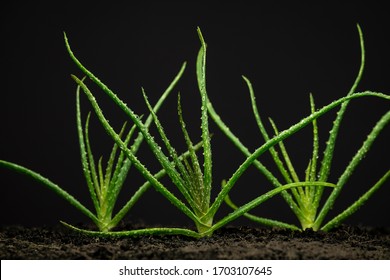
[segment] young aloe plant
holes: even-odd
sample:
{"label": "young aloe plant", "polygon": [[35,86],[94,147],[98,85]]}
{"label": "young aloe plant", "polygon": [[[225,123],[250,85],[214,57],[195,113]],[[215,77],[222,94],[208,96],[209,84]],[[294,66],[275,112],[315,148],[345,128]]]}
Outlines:
{"label": "young aloe plant", "polygon": [[[71,76],[83,90],[89,100],[104,128],[128,158],[147,180],[173,204],[194,221],[197,231],[182,229],[172,229],[169,233],[174,233],[197,237],[211,235],[213,231],[242,214],[242,209],[236,211],[239,215],[231,216],[227,219],[223,219],[213,226],[213,218],[225,197],[220,195],[211,205],[212,174],[211,138],[208,125],[207,96],[205,79],[206,45],[199,29],[198,33],[202,44],[197,61],[197,78],[202,101],[201,112],[201,122],[203,154],[203,169],[196,153],[196,148],[190,138],[183,117],[179,94],[178,103],[178,112],[180,125],[188,148],[189,160],[185,158],[181,159],[170,142],[157,116],[155,111],[150,104],[143,88],[142,92],[147,106],[169,155],[165,154],[162,149],[138,116],[106,86],[95,76],[80,63],[71,50],[65,35],[65,39],[69,53],[79,68],[107,94],[132,120],[143,135],[145,140],[169,177],[184,197],[185,203],[177,197],[163,185],[157,176],[151,174],[147,168],[135,157],[133,152],[113,129],[103,114],[94,96],[84,82],[75,76]],[[283,190],[295,186],[284,186],[263,197],[261,202]],[[168,229],[164,232],[153,232],[156,233],[168,233]],[[129,231],[128,236],[133,234]],[[92,234],[100,234],[90,232]]]}
{"label": "young aloe plant", "polygon": [[[226,183],[213,201],[211,197],[212,183],[212,158],[210,134],[208,124],[208,109],[211,105],[206,90],[206,45],[199,27],[198,32],[201,43],[196,65],[197,80],[201,98],[201,123],[203,151],[203,166],[201,166],[193,145],[185,126],[180,100],[180,95],[178,101],[178,112],[180,124],[189,153],[189,160],[179,158],[176,151],[172,146],[154,110],[150,105],[144,89],[142,89],[145,101],[149,109],[168,154],[167,156],[137,114],[129,107],[123,101],[80,62],[73,53],[65,35],[65,40],[70,56],[83,73],[102,89],[134,123],[143,135],[151,150],[173,183],[177,187],[184,199],[184,202],[175,195],[155,176],[146,168],[126,145],[119,135],[115,132],[102,112],[95,97],[83,81],[75,76],[71,76],[85,93],[91,104],[96,114],[106,131],[133,164],[154,187],[159,192],[195,223],[196,230],[173,228],[174,229],[152,233],[159,233],[182,234],[194,237],[209,236],[217,229],[238,218],[277,194],[283,191],[301,186],[300,184],[292,183],[280,186],[256,198],[214,223],[215,215],[230,191],[240,177],[245,171],[259,156],[284,139],[290,136],[333,108],[350,99],[365,96],[377,96],[389,99],[390,97],[382,94],[368,92],[342,98],[322,108],[271,139],[249,156]],[[310,186],[335,186],[326,182],[310,182]],[[90,234],[102,234],[97,232],[83,231]],[[128,232],[128,236],[134,233]]]}
{"label": "young aloe plant", "polygon": [[[80,103],[80,88],[78,85],[76,93],[76,106],[77,126],[82,166],[86,181],[96,214],[93,213],[61,187],[35,172],[27,168],[4,160],[0,160],[0,166],[22,173],[36,180],[56,193],[75,207],[93,221],[100,232],[109,233],[116,226],[151,185],[147,180],[133,195],[123,207],[114,215],[113,212],[120,192],[131,167],[132,163],[121,150],[118,157],[118,145],[114,144],[108,160],[105,172],[103,173],[102,158],[96,163],[91,148],[89,136],[89,126],[90,114],[88,114],[84,130],[82,125]],[[183,73],[186,65],[184,63],[178,74],[156,104],[153,110],[158,111],[163,103],[179,80]],[[139,133],[133,143],[129,148],[133,154],[137,153],[144,139],[143,134]],[[127,148],[137,127],[134,124],[122,142]],[[149,116],[145,122],[145,129],[148,129],[152,122],[152,115]],[[154,175],[155,178],[160,178],[166,174],[164,169]],[[125,129],[124,124],[118,136],[122,139]],[[188,156],[188,152],[178,158],[181,160],[186,156]],[[198,149],[201,144],[197,144],[193,149]],[[145,230],[139,230],[142,234]],[[157,229],[158,232],[163,229]]]}
{"label": "young aloe plant", "polygon": [[[279,141],[279,146],[282,160],[274,147],[270,147],[269,151],[286,184],[294,184],[298,187],[281,193],[284,199],[297,217],[300,222],[300,227],[285,224],[278,221],[258,217],[247,213],[245,216],[250,219],[266,225],[276,226],[294,229],[308,229],[329,231],[355,212],[390,176],[390,170],[385,173],[374,186],[373,186],[355,202],[340,214],[332,219],[327,224],[322,225],[324,219],[334,204],[336,199],[357,166],[369,150],[374,141],[390,120],[390,111],[384,114],[374,127],[363,144],[339,178],[335,183],[328,182],[339,127],[349,101],[348,100],[341,105],[327,142],[320,168],[318,169],[319,140],[317,123],[316,119],[312,119],[313,133],[313,150],[303,179],[300,179],[294,168],[283,142]],[[226,135],[241,151],[245,156],[250,156],[250,152],[234,134],[225,125],[215,111],[211,103],[209,103],[209,112],[219,127]],[[243,76],[249,90],[253,111],[259,129],[266,143],[271,140],[261,119],[255,100],[253,88],[249,80]],[[358,29],[361,48],[361,66],[357,77],[346,98],[358,95],[355,91],[363,73],[365,58],[364,42],[362,32],[358,24]],[[254,164],[277,189],[283,184],[259,161],[255,159]],[[320,209],[320,203],[323,193],[324,187],[333,187],[332,192]],[[315,114],[316,110],[313,97],[310,95],[311,114]],[[225,202],[234,209],[238,208],[228,196]],[[270,122],[276,136],[280,135],[274,122],[270,118]]]}

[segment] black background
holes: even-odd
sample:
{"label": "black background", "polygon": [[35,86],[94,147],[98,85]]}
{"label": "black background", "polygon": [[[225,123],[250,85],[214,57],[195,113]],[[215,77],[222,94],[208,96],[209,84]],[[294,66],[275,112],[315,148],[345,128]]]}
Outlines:
{"label": "black background", "polygon": [[[61,186],[89,207],[91,206],[81,168],[75,118],[75,85],[69,74],[82,75],[66,53],[62,31],[66,32],[75,55],[139,114],[147,113],[140,88],[144,87],[151,101],[155,102],[176,74],[184,60],[188,62],[185,74],[178,86],[159,112],[167,133],[179,152],[184,150],[176,110],[177,92],[181,91],[184,114],[193,141],[200,140],[200,100],[195,78],[195,59],[200,45],[195,27],[200,26],[208,46],[207,69],[207,89],[216,110],[251,151],[263,143],[252,114],[248,91],[240,75],[245,75],[252,81],[263,118],[272,117],[282,131],[309,114],[309,93],[313,92],[318,108],[347,94],[359,70],[360,56],[359,39],[356,24],[360,24],[364,33],[366,48],[366,69],[357,91],[369,90],[390,93],[389,19],[384,7],[362,1],[331,6],[318,4],[301,5],[236,3],[168,2],[150,2],[119,4],[115,0],[89,5],[53,2],[49,4],[24,4],[12,2],[1,17],[1,88],[0,111],[1,127],[0,158],[14,162],[35,170]],[[56,224],[61,220],[73,223],[86,222],[86,218],[66,202],[47,189],[25,177],[3,169],[0,173],[1,202],[0,219],[2,225],[13,224],[33,225]],[[389,108],[388,102],[374,98],[365,98],[351,102],[342,125],[330,181],[335,182],[376,122]],[[389,129],[385,129],[346,186],[328,217],[336,215],[376,182],[389,168]],[[125,219],[165,225],[179,224],[190,225],[190,221],[152,188],[139,202]],[[211,122],[214,168],[214,191],[218,190],[222,179],[228,179],[245,159]],[[360,211],[346,221],[351,224],[390,225],[390,186],[388,181]],[[231,195],[239,205],[270,189],[270,184],[254,168],[250,168],[233,189]],[[302,177],[311,153],[311,129],[308,127],[285,142],[297,170]],[[297,223],[285,202],[278,197],[253,210],[257,214],[290,222]],[[90,133],[95,159],[102,155],[107,159],[112,143],[93,115]],[[127,118],[95,87],[91,86],[111,123],[118,129]],[[144,180],[135,169],[130,173],[118,204],[122,205]],[[321,147],[322,151],[335,115],[334,110],[319,120]],[[160,168],[144,145],[139,154],[141,160],[154,172]],[[83,95],[82,107],[84,120],[90,106]],[[272,170],[276,171],[267,154],[260,159]],[[223,206],[216,219],[227,213],[227,207]],[[252,224],[243,218],[236,223]],[[165,180],[169,189],[174,190],[174,186]]]}

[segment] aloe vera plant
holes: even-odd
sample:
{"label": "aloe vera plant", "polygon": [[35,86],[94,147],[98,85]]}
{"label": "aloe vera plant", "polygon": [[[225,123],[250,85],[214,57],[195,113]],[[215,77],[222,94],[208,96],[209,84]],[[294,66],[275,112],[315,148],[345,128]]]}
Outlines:
{"label": "aloe vera plant", "polygon": [[[390,111],[384,114],[373,128],[360,148],[340,176],[337,182],[328,182],[330,172],[335,150],[336,141],[340,125],[349,102],[347,99],[341,106],[333,123],[320,166],[318,162],[319,152],[319,145],[318,126],[315,118],[311,122],[313,129],[313,150],[304,176],[300,177],[295,170],[283,141],[278,142],[279,154],[275,147],[270,147],[269,151],[283,179],[283,183],[257,159],[252,162],[256,167],[270,182],[276,188],[287,184],[294,184],[298,187],[280,193],[300,222],[299,227],[245,213],[246,217],[262,224],[299,230],[310,228],[314,230],[329,231],[351,215],[369,199],[375,191],[379,189],[390,176],[390,169],[372,187],[344,211],[323,225],[324,219],[334,204],[337,198],[358,165],[365,156],[380,133],[390,121]],[[209,101],[208,108],[210,113],[215,122],[224,133],[245,156],[250,156],[251,154],[244,144],[235,136],[221,119]],[[254,91],[249,79],[243,76],[244,80],[248,87],[254,115],[257,124],[265,142],[269,143],[270,137],[261,118],[255,99]],[[357,25],[360,40],[361,52],[361,63],[358,75],[352,87],[346,97],[353,97],[360,94],[355,92],[363,72],[365,61],[365,53],[363,36],[360,26]],[[331,187],[332,191],[323,205],[320,204],[325,187]],[[314,98],[310,94],[310,106],[312,115],[316,113]],[[239,208],[228,195],[225,200],[228,205],[235,209]],[[275,136],[281,136],[273,120],[269,119]]]}
{"label": "aloe vera plant", "polygon": [[[176,196],[155,176],[136,158],[133,152],[113,129],[103,114],[93,94],[82,80],[72,76],[75,81],[84,91],[103,126],[119,147],[147,180],[173,204],[195,222],[197,231],[186,229],[171,229],[170,233],[174,233],[197,237],[210,235],[218,228],[241,215],[242,208],[235,212],[236,214],[225,218],[214,225],[213,218],[224,199],[224,195],[219,195],[211,205],[212,173],[211,139],[208,126],[207,97],[205,78],[206,52],[206,45],[199,29],[198,33],[202,44],[197,61],[197,78],[202,101],[201,112],[202,143],[204,159],[204,164],[202,169],[193,143],[190,138],[183,119],[182,110],[179,96],[178,103],[178,111],[179,119],[189,154],[189,159],[180,160],[176,151],[170,142],[155,112],[149,102],[144,90],[142,89],[145,101],[149,109],[159,133],[169,155],[166,155],[139,117],[104,84],[80,63],[71,50],[65,35],[65,39],[70,56],[82,71],[93,81],[128,115],[143,135],[145,140],[167,174],[183,196],[186,202],[184,202]],[[283,190],[295,186],[284,186],[263,196],[258,204],[262,202]],[[120,233],[123,234],[134,235],[134,231]],[[167,229],[160,233],[169,233]],[[239,174],[232,181],[238,179]],[[228,188],[232,186],[227,184]]]}
{"label": "aloe vera plant", "polygon": [[[387,95],[371,92],[358,93],[353,95],[341,98],[318,110],[291,127],[270,139],[253,153],[248,155],[247,159],[242,163],[226,183],[222,184],[221,189],[217,196],[212,201],[211,192],[213,183],[212,176],[212,163],[211,142],[208,121],[208,112],[212,107],[206,89],[206,44],[198,27],[198,33],[201,43],[201,47],[198,54],[196,66],[197,79],[201,100],[201,135],[203,154],[203,167],[201,165],[185,125],[180,99],[178,97],[178,109],[179,121],[189,153],[188,159],[179,160],[177,152],[171,144],[154,110],[150,105],[144,89],[142,89],[143,96],[152,116],[160,137],[164,144],[165,150],[161,147],[136,113],[77,59],[70,47],[67,37],[65,35],[65,40],[68,51],[72,59],[82,72],[100,88],[131,120],[137,127],[157,159],[173,183],[179,190],[184,200],[175,195],[172,191],[150,172],[144,164],[137,158],[111,126],[102,111],[95,97],[82,79],[72,76],[85,93],[102,125],[126,156],[141,173],[153,186],[158,191],[175,206],[192,220],[196,226],[196,230],[175,228],[158,232],[154,231],[148,233],[161,233],[182,234],[195,237],[209,236],[217,229],[236,219],[279,193],[289,189],[293,189],[303,186],[326,187],[335,187],[335,185],[324,181],[281,184],[275,188],[239,207],[215,223],[214,219],[215,215],[235,184],[248,167],[255,162],[258,157],[286,138],[292,135],[325,113],[351,99],[366,96],[375,96],[390,99]],[[123,233],[122,235],[134,235],[134,232]],[[90,234],[102,234],[97,232],[85,231]],[[279,225],[289,226],[283,222]],[[216,118],[216,114],[210,114]]]}
{"label": "aloe vera plant", "polygon": [[[117,201],[118,197],[132,165],[132,163],[125,155],[123,151],[120,151],[118,156],[118,145],[114,144],[104,173],[101,157],[96,165],[91,147],[89,133],[89,125],[90,115],[89,113],[84,128],[82,124],[80,104],[80,87],[77,87],[76,96],[76,104],[77,126],[81,158],[82,168],[93,204],[95,213],[92,212],[64,189],[41,175],[27,168],[11,162],[0,160],[0,166],[7,168],[26,175],[39,182],[53,191],[71,204],[93,221],[101,232],[109,233],[124,217],[133,206],[151,185],[148,180],[138,188],[124,206],[114,215],[113,211]],[[124,125],[118,135],[123,141],[123,144],[131,150],[133,154],[137,153],[144,139],[143,134],[139,133],[130,147],[129,144],[136,130],[136,126],[134,124],[123,140],[123,135],[125,133],[126,125]],[[157,112],[181,77],[185,68],[185,63],[177,75],[152,109]],[[149,115],[144,125],[147,130],[152,123],[152,115]],[[154,174],[154,178],[162,178],[165,174],[165,169]],[[188,152],[180,156],[179,161],[188,155]],[[194,150],[198,149],[201,145],[199,142],[194,148]]]}

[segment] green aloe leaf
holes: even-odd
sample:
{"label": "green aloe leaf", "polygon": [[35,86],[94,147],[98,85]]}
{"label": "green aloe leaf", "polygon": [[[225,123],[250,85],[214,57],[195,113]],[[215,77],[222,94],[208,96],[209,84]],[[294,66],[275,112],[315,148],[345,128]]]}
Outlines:
{"label": "green aloe leaf", "polygon": [[98,218],[75,198],[59,186],[48,179],[44,177],[38,173],[31,170],[22,166],[9,162],[0,159],[0,167],[4,167],[27,176],[31,178],[53,191],[58,195],[67,201],[76,208],[82,213],[92,220],[93,222],[98,223]]}

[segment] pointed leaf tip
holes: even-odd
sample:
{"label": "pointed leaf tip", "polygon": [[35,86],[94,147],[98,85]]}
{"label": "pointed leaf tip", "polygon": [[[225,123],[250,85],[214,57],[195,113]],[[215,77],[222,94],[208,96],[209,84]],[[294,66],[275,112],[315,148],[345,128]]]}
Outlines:
{"label": "pointed leaf tip", "polygon": [[67,35],[65,31],[63,31],[63,36],[66,43],[67,45],[68,43],[68,39]]}
{"label": "pointed leaf tip", "polygon": [[200,28],[198,25],[197,30],[197,32],[200,40],[203,47],[204,49],[206,46],[206,44]]}

